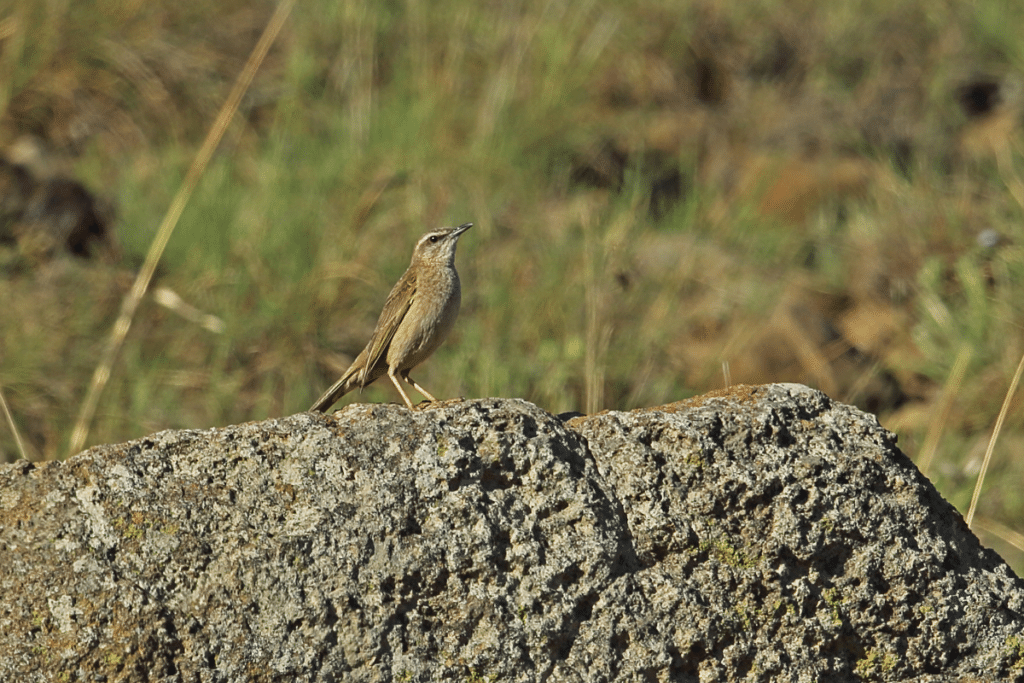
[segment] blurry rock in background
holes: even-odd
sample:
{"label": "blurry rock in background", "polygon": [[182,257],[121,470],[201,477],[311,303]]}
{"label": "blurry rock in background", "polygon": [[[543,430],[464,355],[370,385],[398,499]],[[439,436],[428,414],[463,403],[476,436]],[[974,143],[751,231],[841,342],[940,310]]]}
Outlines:
{"label": "blurry rock in background", "polygon": [[955,94],[967,120],[956,137],[956,154],[961,161],[978,161],[992,157],[1006,169],[1009,165],[1008,156],[1012,148],[1013,138],[1021,123],[1024,101],[1024,83],[1019,75],[1012,74],[1004,78],[985,76],[976,76],[960,86]]}
{"label": "blurry rock in background", "polygon": [[0,155],[0,248],[12,248],[14,255],[32,264],[43,262],[62,252],[85,258],[101,257],[113,260],[117,258],[119,250],[112,228],[115,210],[112,204],[95,196],[78,180],[68,177],[57,170],[58,164],[43,148],[41,143],[30,137],[20,137]]}

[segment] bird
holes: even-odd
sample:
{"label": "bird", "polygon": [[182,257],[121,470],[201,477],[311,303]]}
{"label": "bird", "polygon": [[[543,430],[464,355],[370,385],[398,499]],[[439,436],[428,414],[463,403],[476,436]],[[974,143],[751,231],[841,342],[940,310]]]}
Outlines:
{"label": "bird", "polygon": [[410,371],[429,357],[447,337],[453,327],[461,306],[461,285],[455,265],[456,247],[460,236],[471,227],[473,223],[465,223],[453,228],[441,228],[427,232],[419,240],[414,249],[409,267],[391,290],[369,341],[347,370],[310,408],[310,412],[324,412],[345,394],[357,388],[362,389],[387,374],[410,411],[415,409],[399,378],[403,380],[432,402],[436,402],[436,398],[410,377]]}

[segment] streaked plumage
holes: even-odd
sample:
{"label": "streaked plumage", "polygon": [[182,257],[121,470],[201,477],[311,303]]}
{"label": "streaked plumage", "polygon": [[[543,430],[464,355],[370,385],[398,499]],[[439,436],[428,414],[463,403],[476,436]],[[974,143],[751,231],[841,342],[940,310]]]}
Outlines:
{"label": "streaked plumage", "polygon": [[311,411],[325,411],[347,392],[367,386],[387,373],[408,407],[413,410],[413,405],[398,379],[403,379],[429,400],[437,400],[409,376],[410,371],[429,357],[448,336],[458,315],[461,302],[461,288],[454,261],[458,237],[471,227],[471,222],[453,228],[442,228],[428,232],[417,242],[409,267],[391,291],[369,342],[338,381],[327,390],[311,407]]}

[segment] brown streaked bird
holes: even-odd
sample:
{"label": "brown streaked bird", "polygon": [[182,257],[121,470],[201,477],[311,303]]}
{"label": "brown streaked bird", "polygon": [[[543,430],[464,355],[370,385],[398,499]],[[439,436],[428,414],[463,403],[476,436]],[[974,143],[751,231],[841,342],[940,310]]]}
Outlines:
{"label": "brown streaked bird", "polygon": [[323,412],[345,394],[357,388],[362,389],[387,373],[410,410],[415,408],[398,379],[404,380],[430,401],[438,400],[410,377],[410,371],[429,357],[448,336],[458,315],[461,302],[461,287],[454,260],[458,238],[474,224],[466,223],[454,228],[441,228],[426,233],[416,244],[409,267],[391,291],[368,344],[336,383],[329,388],[309,410]]}

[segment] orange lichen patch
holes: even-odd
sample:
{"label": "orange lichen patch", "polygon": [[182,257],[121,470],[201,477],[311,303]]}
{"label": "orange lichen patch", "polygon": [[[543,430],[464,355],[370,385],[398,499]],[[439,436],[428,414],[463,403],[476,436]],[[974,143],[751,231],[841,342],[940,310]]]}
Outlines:
{"label": "orange lichen patch", "polygon": [[672,413],[681,412],[703,406],[709,401],[715,399],[728,399],[743,404],[747,404],[753,402],[759,392],[764,388],[760,385],[737,384],[713,390],[701,395],[675,402],[658,408],[662,412]]}
{"label": "orange lichen patch", "polygon": [[[643,408],[627,411],[631,414],[638,414],[648,412],[656,412],[670,414],[685,412],[703,406],[709,401],[715,399],[729,399],[738,403],[745,404],[753,402],[759,392],[764,388],[760,385],[737,384],[727,387],[713,390],[703,394],[660,406]],[[591,415],[575,417],[567,421],[566,426],[575,427],[592,418],[610,413],[614,411],[605,410]]]}

